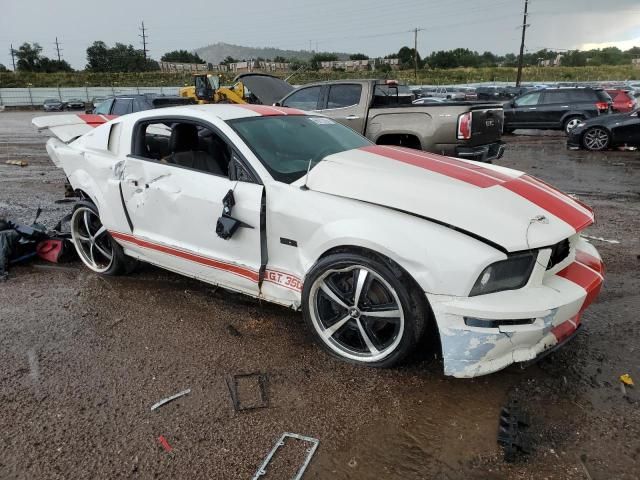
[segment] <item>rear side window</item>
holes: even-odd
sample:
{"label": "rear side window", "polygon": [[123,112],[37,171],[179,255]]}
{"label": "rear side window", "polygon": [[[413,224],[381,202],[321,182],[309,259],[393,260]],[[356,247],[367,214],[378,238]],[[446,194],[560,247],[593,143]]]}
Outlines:
{"label": "rear side window", "polygon": [[516,106],[527,106],[538,105],[541,93],[539,92],[535,92],[523,96],[519,98],[515,101]]}
{"label": "rear side window", "polygon": [[361,85],[355,84],[338,84],[330,87],[328,98],[327,109],[330,109],[347,107],[359,104],[362,89]]}
{"label": "rear side window", "polygon": [[281,105],[285,107],[295,108],[308,111],[317,109],[318,100],[321,88],[320,86],[314,86],[312,87],[304,88],[290,95]]}
{"label": "rear side window", "polygon": [[112,110],[112,114],[117,115],[124,115],[132,112],[133,99],[116,99]]}
{"label": "rear side window", "polygon": [[557,91],[553,91],[547,90],[544,94],[543,100],[543,104],[569,103],[571,101],[571,97],[570,92],[561,90]]}
{"label": "rear side window", "polygon": [[597,90],[595,91],[598,101],[608,102],[613,101],[611,97],[606,91],[602,90]]}
{"label": "rear side window", "polygon": [[592,102],[597,100],[596,95],[594,95],[594,90],[576,89],[571,92],[571,102]]}

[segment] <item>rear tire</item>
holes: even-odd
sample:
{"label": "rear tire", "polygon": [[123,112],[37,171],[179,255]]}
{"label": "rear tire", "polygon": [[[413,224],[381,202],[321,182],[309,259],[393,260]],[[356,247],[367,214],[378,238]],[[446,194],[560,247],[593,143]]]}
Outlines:
{"label": "rear tire", "polygon": [[608,148],[610,144],[611,138],[610,134],[605,129],[601,127],[596,126],[590,128],[583,133],[582,142],[584,148],[590,151],[600,151],[604,150]]}
{"label": "rear tire", "polygon": [[357,364],[383,368],[391,367],[403,361],[413,351],[423,335],[429,312],[424,295],[405,274],[396,271],[375,257],[351,253],[335,253],[321,259],[309,272],[305,279],[302,295],[302,305],[304,318],[317,343],[327,352],[338,359]]}
{"label": "rear tire", "polygon": [[112,276],[130,272],[137,266],[137,261],[126,256],[121,247],[111,236],[101,222],[97,208],[93,203],[82,200],[76,205],[71,219],[71,236],[78,255],[87,268],[100,275]]}
{"label": "rear tire", "polygon": [[580,116],[572,116],[565,120],[563,127],[564,132],[568,135],[572,129],[576,127],[578,124],[584,120],[584,118]]}

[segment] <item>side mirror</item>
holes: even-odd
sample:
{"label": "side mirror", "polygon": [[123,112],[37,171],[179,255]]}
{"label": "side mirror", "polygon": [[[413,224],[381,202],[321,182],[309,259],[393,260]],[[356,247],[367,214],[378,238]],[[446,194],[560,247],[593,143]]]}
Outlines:
{"label": "side mirror", "polygon": [[282,106],[281,103],[282,102],[277,101],[279,102],[276,102],[272,105],[278,107]]}

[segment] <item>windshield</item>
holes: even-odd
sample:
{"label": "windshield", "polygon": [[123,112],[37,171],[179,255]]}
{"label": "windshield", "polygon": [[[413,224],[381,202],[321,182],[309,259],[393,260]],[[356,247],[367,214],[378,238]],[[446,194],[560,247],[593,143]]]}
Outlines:
{"label": "windshield", "polygon": [[306,173],[308,168],[312,168],[329,155],[365,146],[372,145],[370,141],[349,128],[324,117],[300,115],[270,116],[245,118],[229,121],[230,125],[253,151],[275,180],[290,184],[300,178]]}

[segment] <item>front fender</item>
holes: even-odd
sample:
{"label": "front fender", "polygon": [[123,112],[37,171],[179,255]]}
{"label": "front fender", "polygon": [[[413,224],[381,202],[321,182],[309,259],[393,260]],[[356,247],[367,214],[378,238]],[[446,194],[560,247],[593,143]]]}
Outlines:
{"label": "front fender", "polygon": [[390,258],[407,271],[425,292],[460,296],[467,295],[478,275],[487,264],[505,258],[503,253],[475,239],[447,227],[413,216],[382,207],[368,205],[367,210],[372,213],[353,218],[344,218],[327,223],[317,228],[305,243],[305,247],[300,253],[300,263],[306,273],[324,253],[336,247],[351,246],[366,248]]}

